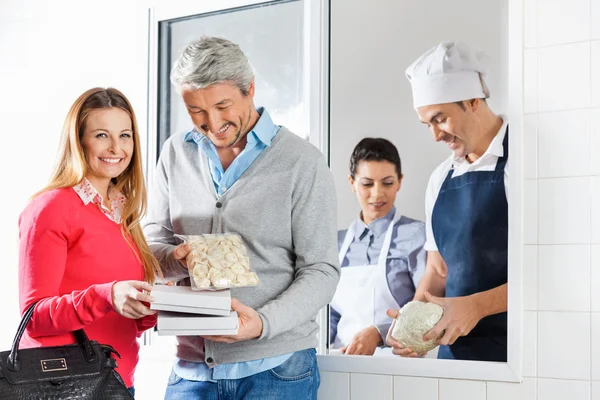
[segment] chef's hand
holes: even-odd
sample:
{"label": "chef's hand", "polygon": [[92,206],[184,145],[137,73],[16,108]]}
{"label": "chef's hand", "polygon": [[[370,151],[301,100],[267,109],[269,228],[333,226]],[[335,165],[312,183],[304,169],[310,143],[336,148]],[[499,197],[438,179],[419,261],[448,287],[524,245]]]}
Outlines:
{"label": "chef's hand", "polygon": [[399,314],[399,310],[388,309],[386,312],[388,316],[394,320],[387,334],[386,339],[386,344],[391,347],[393,354],[398,355],[405,357],[418,357],[423,356],[427,353],[420,354],[407,347],[405,347],[394,339],[391,335],[393,331],[396,322],[395,318],[396,319]]}
{"label": "chef's hand", "polygon": [[173,251],[173,257],[177,260],[183,265],[187,268],[189,268],[187,265],[186,258],[188,254],[191,250],[189,243],[185,243],[178,245]]}
{"label": "chef's hand", "polygon": [[380,334],[375,326],[372,325],[361,330],[355,334],[349,344],[340,349],[342,353],[346,354],[361,355],[373,355],[378,345],[383,344],[383,342]]}
{"label": "chef's hand", "polygon": [[253,339],[259,337],[262,333],[263,326],[262,321],[257,311],[243,304],[236,299],[232,297],[231,304],[232,310],[238,312],[238,334],[234,335],[203,336],[206,339],[217,342],[226,343],[232,343],[245,340]]}
{"label": "chef's hand", "polygon": [[459,337],[468,335],[477,324],[482,317],[477,302],[471,296],[442,298],[431,295],[429,292],[424,292],[425,296],[428,302],[440,305],[444,309],[442,318],[423,338],[425,341],[434,339],[444,332],[443,336],[436,342],[441,345],[452,345]]}

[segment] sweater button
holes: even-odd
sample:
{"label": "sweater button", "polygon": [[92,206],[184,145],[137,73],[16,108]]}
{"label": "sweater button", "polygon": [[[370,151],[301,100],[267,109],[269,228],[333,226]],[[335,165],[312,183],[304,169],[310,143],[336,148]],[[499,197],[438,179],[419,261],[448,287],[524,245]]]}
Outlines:
{"label": "sweater button", "polygon": [[222,207],[222,203],[221,202],[217,202],[216,205],[217,208],[221,208]]}
{"label": "sweater button", "polygon": [[213,363],[214,360],[210,357],[209,357],[207,358],[206,359],[206,363],[210,364]]}

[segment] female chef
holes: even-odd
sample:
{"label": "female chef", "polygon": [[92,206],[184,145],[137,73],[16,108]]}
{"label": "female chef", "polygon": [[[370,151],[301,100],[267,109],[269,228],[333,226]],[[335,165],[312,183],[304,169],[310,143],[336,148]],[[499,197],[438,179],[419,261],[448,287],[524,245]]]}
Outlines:
{"label": "female chef", "polygon": [[417,286],[425,270],[426,252],[423,247],[426,239],[424,223],[401,215],[393,205],[402,182],[401,160],[396,147],[384,138],[365,138],[358,143],[351,156],[349,182],[360,203],[361,211],[349,228],[338,233],[339,262],[342,268],[341,278],[331,304],[330,337],[333,348],[340,349],[344,354],[373,355],[378,347],[383,346],[385,338],[392,321],[385,313],[388,308],[397,309],[413,298]]}

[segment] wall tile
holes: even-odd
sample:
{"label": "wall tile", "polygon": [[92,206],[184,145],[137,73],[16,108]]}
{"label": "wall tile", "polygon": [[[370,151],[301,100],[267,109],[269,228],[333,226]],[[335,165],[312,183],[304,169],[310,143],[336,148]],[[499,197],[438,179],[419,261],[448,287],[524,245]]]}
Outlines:
{"label": "wall tile", "polygon": [[[542,48],[538,49],[538,111],[554,111],[589,107],[590,103],[590,42],[572,44]],[[529,78],[525,74],[525,79]]]}
{"label": "wall tile", "polygon": [[590,245],[556,245],[552,246],[539,246],[538,288],[539,292],[538,298],[539,304],[539,310],[556,311],[590,311],[590,282],[591,276],[590,272],[591,264]]}
{"label": "wall tile", "polygon": [[600,382],[592,382],[592,395],[591,400],[600,400]]}
{"label": "wall tile", "polygon": [[523,154],[523,177],[526,179],[534,179],[538,177],[538,124],[537,120],[538,118],[536,114],[529,114],[524,116],[524,120],[523,143],[524,147]]}
{"label": "wall tile", "polygon": [[590,111],[591,115],[590,131],[591,141],[591,171],[592,175],[600,175],[600,109],[593,109]]}
{"label": "wall tile", "polygon": [[[592,41],[591,44],[591,103],[592,107],[600,107],[600,45],[600,41]],[[598,23],[594,24],[598,26]]]}
{"label": "wall tile", "polygon": [[577,381],[558,380],[538,379],[537,385],[538,389],[537,399],[542,400],[590,400],[590,383]]}
{"label": "wall tile", "polygon": [[597,0],[592,0],[591,3],[591,21],[593,21],[591,29],[591,38],[594,39],[600,39],[600,25],[595,21],[600,21],[600,2]]}
{"label": "wall tile", "polygon": [[318,399],[337,400],[350,400],[350,374],[346,373],[338,372],[320,371],[320,378],[321,380],[318,395]]}
{"label": "wall tile", "polygon": [[535,377],[537,373],[537,350],[538,346],[537,337],[537,312],[531,311],[524,311],[523,316],[523,376],[531,377]]}
{"label": "wall tile", "polygon": [[600,243],[600,176],[596,176],[591,178],[592,191],[591,196],[592,196],[591,205],[592,203],[591,212],[591,239],[593,243]]}
{"label": "wall tile", "polygon": [[[538,312],[538,359],[537,363],[538,377],[549,378],[590,380],[590,366],[591,358],[588,350],[590,341],[590,313],[553,312]],[[583,344],[582,352],[575,350],[574,342]]]}
{"label": "wall tile", "polygon": [[591,346],[591,357],[592,361],[591,372],[591,379],[595,381],[600,381],[600,313],[591,313],[591,339],[592,337]]}
{"label": "wall tile", "polygon": [[523,195],[524,199],[523,210],[523,239],[525,244],[538,244],[538,180],[525,180],[523,184]]}
{"label": "wall tile", "polygon": [[538,51],[535,49],[528,49],[524,51],[524,79],[523,83],[524,87],[524,113],[535,113],[538,109]]}
{"label": "wall tile", "polygon": [[538,0],[538,45],[550,45],[588,40],[590,39],[590,0]]}
{"label": "wall tile", "polygon": [[[539,180],[539,243],[544,244],[582,244],[589,243],[591,237],[590,230],[590,222],[591,183],[590,178],[581,177],[577,178],[545,179]],[[525,204],[529,203],[526,197]]]}
{"label": "wall tile", "polygon": [[371,400],[375,399],[388,400],[393,400],[393,377],[388,375],[361,374],[357,373],[353,373],[350,380],[351,400]]}
{"label": "wall tile", "polygon": [[478,381],[456,380],[440,379],[439,384],[439,400],[486,400],[486,383]]}
{"label": "wall tile", "polygon": [[595,244],[591,246],[591,310],[594,312],[600,312],[600,245]]}
{"label": "wall tile", "polygon": [[523,33],[524,37],[524,43],[525,47],[532,47],[537,45],[538,37],[538,0],[524,0],[524,29]]}
{"label": "wall tile", "polygon": [[409,400],[413,399],[426,400],[438,400],[438,380],[429,378],[406,377],[396,376],[393,381],[394,393],[394,400]]}
{"label": "wall tile", "polygon": [[536,397],[536,380],[532,378],[525,378],[522,383],[513,383],[491,382],[487,382],[487,400],[534,400]]}
{"label": "wall tile", "polygon": [[538,246],[528,245],[523,247],[523,304],[525,310],[538,310]]}
{"label": "wall tile", "polygon": [[538,114],[539,178],[545,178],[589,175],[590,171],[590,114],[590,110],[575,110],[560,112]]}

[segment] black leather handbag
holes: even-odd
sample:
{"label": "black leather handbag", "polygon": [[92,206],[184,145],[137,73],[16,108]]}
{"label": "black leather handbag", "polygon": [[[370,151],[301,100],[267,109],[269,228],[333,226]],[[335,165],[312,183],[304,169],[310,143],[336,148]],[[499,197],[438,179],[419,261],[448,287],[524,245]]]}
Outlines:
{"label": "black leather handbag", "polygon": [[24,314],[15,337],[10,351],[0,352],[0,400],[114,400],[133,399],[119,374],[115,370],[117,365],[111,354],[119,355],[111,346],[102,345],[95,341],[90,341],[83,330],[74,331],[78,344],[52,347],[45,347],[19,350],[19,343],[27,325],[32,317],[35,303]]}

